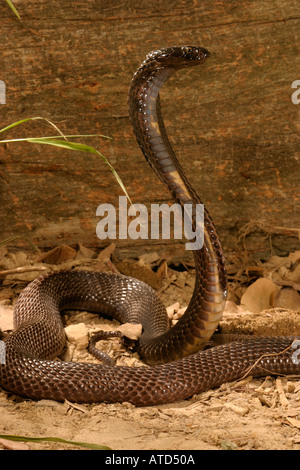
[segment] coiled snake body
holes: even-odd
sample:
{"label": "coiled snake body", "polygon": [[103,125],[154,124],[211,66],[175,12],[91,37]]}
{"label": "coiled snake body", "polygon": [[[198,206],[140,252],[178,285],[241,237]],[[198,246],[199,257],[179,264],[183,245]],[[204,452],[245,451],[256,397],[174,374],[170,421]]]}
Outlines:
{"label": "coiled snake body", "polygon": [[[292,349],[293,338],[284,337],[268,338],[252,338],[245,342],[235,342],[202,350],[213,334],[221,318],[226,298],[226,274],[222,248],[209,214],[205,210],[204,221],[204,247],[194,251],[196,274],[194,293],[185,314],[175,326],[169,329],[164,307],[150,287],[132,278],[105,273],[74,271],[55,272],[37,279],[27,286],[20,296],[14,314],[15,331],[5,340],[6,356],[5,364],[0,365],[0,387],[21,396],[37,399],[47,398],[62,401],[66,399],[77,402],[130,402],[136,405],[147,405],[164,403],[186,398],[223,383],[237,379],[249,372],[253,375],[300,373],[300,365],[292,361]],[[202,48],[185,46],[164,49],[150,53],[134,75],[129,92],[129,107],[132,126],[140,147],[150,165],[180,205],[188,203],[194,206],[201,201],[182,171],[166,134],[160,111],[159,90],[168,77],[179,69],[200,64],[210,55]],[[83,309],[112,315],[122,322],[143,323],[143,333],[139,342],[140,355],[152,366],[135,368],[53,361],[62,351],[66,339],[60,317],[60,311],[73,308]]]}

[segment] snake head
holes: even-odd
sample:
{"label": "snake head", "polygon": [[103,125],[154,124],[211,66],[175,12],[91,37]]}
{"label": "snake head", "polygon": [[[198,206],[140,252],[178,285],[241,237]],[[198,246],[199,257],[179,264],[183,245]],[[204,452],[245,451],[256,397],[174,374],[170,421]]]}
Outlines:
{"label": "snake head", "polygon": [[173,46],[154,51],[148,54],[146,60],[148,64],[152,62],[156,64],[156,66],[168,67],[176,69],[180,69],[184,67],[188,67],[196,65],[205,61],[209,56],[209,52],[205,49],[200,47],[194,46]]}
{"label": "snake head", "polygon": [[170,48],[174,51],[172,52],[171,52],[170,56],[182,61],[182,66],[185,66],[185,62],[187,67],[193,64],[190,62],[194,62],[196,66],[199,62],[202,62],[208,58],[210,54],[209,53],[206,49],[200,47],[192,46],[180,46],[182,47],[178,47]]}

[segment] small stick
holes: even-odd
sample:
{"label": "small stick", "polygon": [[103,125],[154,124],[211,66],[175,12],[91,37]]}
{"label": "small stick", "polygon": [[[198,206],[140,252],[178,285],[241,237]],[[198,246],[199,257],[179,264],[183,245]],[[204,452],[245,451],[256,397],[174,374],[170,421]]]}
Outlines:
{"label": "small stick", "polygon": [[0,271],[0,276],[4,276],[12,274],[29,272],[34,271],[43,271],[47,270],[47,268],[42,266],[26,266],[24,267],[20,267],[12,269]]}

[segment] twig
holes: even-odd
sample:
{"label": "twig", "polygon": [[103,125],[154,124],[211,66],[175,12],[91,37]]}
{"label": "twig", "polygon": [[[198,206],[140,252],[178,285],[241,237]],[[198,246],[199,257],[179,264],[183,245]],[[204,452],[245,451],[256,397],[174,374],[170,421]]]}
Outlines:
{"label": "twig", "polygon": [[276,230],[283,231],[289,231],[296,232],[300,233],[300,229],[296,228],[285,227],[277,226],[272,227]]}
{"label": "twig", "polygon": [[36,271],[46,271],[47,269],[46,267],[40,266],[28,266],[26,267],[20,267],[12,269],[0,271],[0,276],[4,276],[12,274],[29,272]]}
{"label": "twig", "polygon": [[116,267],[112,262],[110,259],[105,259],[104,262],[111,271],[116,274],[120,274],[120,273]]}
{"label": "twig", "polygon": [[[270,371],[267,369],[261,366],[259,366],[259,362],[264,358],[278,356],[285,353],[286,352],[293,346],[295,340],[293,341],[292,341],[290,345],[285,348],[284,350],[274,353],[267,353],[263,354],[250,366],[249,367],[241,378],[241,380],[247,377],[253,369],[258,365],[262,371],[269,373],[269,375],[272,375],[272,371]],[[283,374],[277,373],[276,374],[276,375],[285,376],[288,374],[281,373]]]}

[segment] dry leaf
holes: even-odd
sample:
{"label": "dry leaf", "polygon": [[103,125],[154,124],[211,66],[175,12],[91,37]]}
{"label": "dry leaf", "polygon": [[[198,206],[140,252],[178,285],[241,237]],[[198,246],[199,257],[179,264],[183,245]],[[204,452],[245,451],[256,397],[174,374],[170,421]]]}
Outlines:
{"label": "dry leaf", "polygon": [[297,428],[300,429],[300,420],[294,418],[288,417],[286,417],[286,419],[292,426]]}
{"label": "dry leaf", "polygon": [[37,258],[37,261],[40,262],[57,265],[62,263],[63,262],[74,259],[76,256],[76,250],[66,245],[61,245],[46,253],[44,253]]}
{"label": "dry leaf", "polygon": [[258,313],[264,310],[274,306],[274,300],[276,295],[280,289],[274,282],[268,279],[264,278],[260,278],[247,288],[241,299],[241,305],[251,312]]}
{"label": "dry leaf", "polygon": [[116,330],[121,332],[123,335],[132,340],[138,340],[140,337],[142,333],[142,325],[140,324],[126,323],[124,325],[123,323],[120,327],[116,328]]}
{"label": "dry leaf", "polygon": [[68,340],[70,343],[75,345],[78,350],[82,350],[87,348],[89,343],[88,333],[88,329],[84,323],[77,323],[79,324],[69,325],[65,328],[65,332]]}
{"label": "dry leaf", "polygon": [[282,288],[278,293],[276,296],[274,303],[274,307],[295,310],[295,311],[300,310],[300,296],[296,290],[292,288]]}
{"label": "dry leaf", "polygon": [[111,243],[111,244],[102,250],[99,254],[96,260],[103,261],[109,260],[116,247],[115,243]]}
{"label": "dry leaf", "polygon": [[173,319],[174,314],[177,312],[178,312],[180,306],[179,302],[177,302],[172,305],[168,306],[166,309],[168,317],[168,318]]}
{"label": "dry leaf", "polygon": [[79,243],[78,245],[79,247],[78,253],[77,254],[76,259],[91,259],[95,256],[95,252],[91,249],[90,249]]}
{"label": "dry leaf", "polygon": [[8,306],[0,305],[0,330],[2,331],[6,331],[13,330],[13,313],[14,309],[12,307]]}

